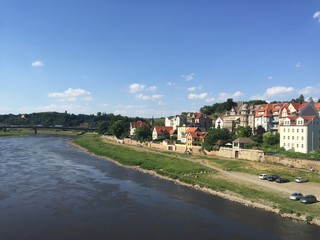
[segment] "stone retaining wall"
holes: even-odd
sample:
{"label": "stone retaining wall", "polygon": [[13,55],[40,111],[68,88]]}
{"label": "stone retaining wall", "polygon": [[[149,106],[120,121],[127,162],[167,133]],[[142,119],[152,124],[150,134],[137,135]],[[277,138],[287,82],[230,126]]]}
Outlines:
{"label": "stone retaining wall", "polygon": [[269,156],[265,156],[265,161],[269,163],[276,163],[284,165],[293,167],[306,169],[311,170],[320,171],[320,161],[311,160],[301,159],[295,159],[283,157]]}

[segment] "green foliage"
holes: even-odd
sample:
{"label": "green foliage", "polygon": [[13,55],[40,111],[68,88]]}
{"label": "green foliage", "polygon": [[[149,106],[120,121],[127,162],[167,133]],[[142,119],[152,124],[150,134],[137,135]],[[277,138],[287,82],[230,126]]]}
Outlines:
{"label": "green foliage", "polygon": [[206,150],[210,151],[214,148],[213,147],[218,140],[220,140],[226,143],[227,142],[231,140],[231,135],[228,129],[222,128],[224,129],[218,128],[217,129],[213,128],[215,129],[210,129],[207,135],[203,144],[203,146]]}
{"label": "green foliage", "polygon": [[280,140],[280,134],[278,133],[272,134],[274,133],[268,132],[267,132],[263,134],[263,140],[264,144],[270,145],[274,145],[279,144]]}
{"label": "green foliage", "polygon": [[259,105],[266,104],[268,103],[264,100],[249,100],[251,101],[244,102],[244,104],[251,105]]}
{"label": "green foliage", "polygon": [[114,122],[113,122],[111,126],[110,127],[111,133],[118,138],[122,138],[128,136],[129,128],[128,123],[125,122],[127,121],[122,120],[118,120]]}
{"label": "green foliage", "polygon": [[205,106],[201,108],[200,107],[200,112],[207,115],[211,115],[215,113],[222,113],[226,111],[229,111],[232,107],[236,106],[236,103],[234,103],[232,98],[228,98],[226,102],[220,103],[216,103],[211,106]]}
{"label": "green foliage", "polygon": [[152,132],[150,128],[151,127],[145,126],[147,125],[144,125],[137,127],[135,131],[135,134],[133,138],[134,139],[142,142],[151,141],[152,137]]}
{"label": "green foliage", "polygon": [[236,130],[236,137],[238,138],[242,137],[249,138],[251,135],[252,137],[252,129],[250,126],[244,127],[242,126],[238,126]]}
{"label": "green foliage", "polygon": [[106,121],[102,121],[98,123],[98,130],[97,130],[99,134],[104,134],[108,131],[109,123]]}

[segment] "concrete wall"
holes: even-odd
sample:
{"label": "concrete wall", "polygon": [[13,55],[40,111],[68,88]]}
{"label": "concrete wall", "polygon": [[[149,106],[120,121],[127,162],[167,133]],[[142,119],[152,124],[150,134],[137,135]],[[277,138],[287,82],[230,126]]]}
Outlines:
{"label": "concrete wall", "polygon": [[263,151],[259,150],[244,149],[238,148],[227,148],[221,147],[218,153],[218,156],[222,157],[238,159],[243,159],[255,161],[265,161],[265,157]]}
{"label": "concrete wall", "polygon": [[308,170],[311,169],[318,171],[320,171],[320,161],[316,161],[301,159],[294,159],[282,157],[269,156],[265,156],[265,161],[268,163],[276,163],[288,166],[299,168],[308,169]]}

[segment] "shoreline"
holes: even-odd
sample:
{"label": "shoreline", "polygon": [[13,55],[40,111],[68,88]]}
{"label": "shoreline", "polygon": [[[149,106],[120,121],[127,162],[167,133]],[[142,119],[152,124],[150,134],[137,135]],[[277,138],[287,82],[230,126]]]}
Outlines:
{"label": "shoreline", "polygon": [[109,161],[121,167],[134,170],[151,175],[160,179],[166,180],[182,186],[184,186],[209,194],[213,196],[217,196],[232,202],[238,203],[244,206],[254,208],[261,209],[265,211],[274,213],[282,217],[287,218],[308,224],[312,224],[315,225],[320,226],[320,221],[315,219],[308,221],[304,215],[298,216],[296,214],[282,213],[279,212],[279,209],[275,208],[259,203],[254,202],[235,196],[231,193],[225,193],[213,190],[209,188],[204,188],[197,185],[188,184],[175,179],[170,178],[159,174],[154,171],[150,170],[146,170],[136,166],[130,166],[122,164],[115,160],[108,157],[102,156],[97,155],[78,145],[71,140],[69,140],[70,145],[92,156],[98,157],[104,160]]}

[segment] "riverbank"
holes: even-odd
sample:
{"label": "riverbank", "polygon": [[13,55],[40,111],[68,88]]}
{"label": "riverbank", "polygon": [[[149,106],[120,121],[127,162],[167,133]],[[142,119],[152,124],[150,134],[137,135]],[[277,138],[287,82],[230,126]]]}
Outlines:
{"label": "riverbank", "polygon": [[288,200],[287,194],[270,190],[265,188],[244,182],[240,182],[225,176],[220,172],[213,169],[194,162],[187,161],[180,156],[175,155],[169,156],[161,152],[155,153],[144,149],[112,142],[105,142],[97,135],[91,134],[87,134],[77,138],[72,142],[86,151],[104,158],[122,166],[131,168],[137,170],[183,185],[214,195],[251,207],[262,209],[266,211],[273,212],[284,217],[315,224],[320,226],[319,216],[320,212],[319,204],[306,205],[296,202]]}

